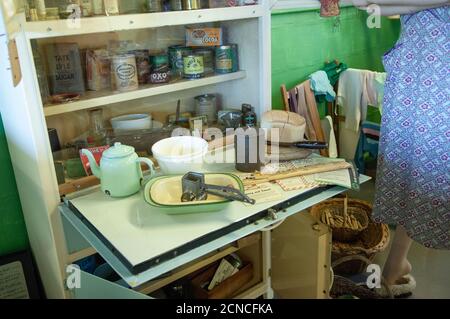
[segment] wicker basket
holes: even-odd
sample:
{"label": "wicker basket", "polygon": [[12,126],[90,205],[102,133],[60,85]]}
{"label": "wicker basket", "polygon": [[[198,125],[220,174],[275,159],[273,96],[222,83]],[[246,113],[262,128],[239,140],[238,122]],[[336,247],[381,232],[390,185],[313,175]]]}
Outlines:
{"label": "wicker basket", "polygon": [[[373,261],[377,253],[384,251],[389,243],[389,229],[387,225],[370,222],[368,228],[362,233],[357,241],[352,243],[345,243],[334,241],[332,245],[332,260],[334,261],[342,258],[342,257],[359,255],[365,257],[371,261]],[[336,267],[336,273],[348,275],[362,273],[360,272],[365,272],[365,264],[357,260],[351,260]]]}
{"label": "wicker basket", "polygon": [[[388,245],[390,236],[389,228],[387,225],[374,223],[371,219],[371,205],[368,203],[363,201],[352,199],[350,203],[368,207],[367,214],[369,223],[366,229],[359,234],[355,241],[351,242],[341,242],[336,240],[333,231],[332,256],[332,262],[348,256],[361,256],[373,261],[377,253],[384,251]],[[336,274],[349,275],[365,272],[367,264],[355,258],[336,266],[334,270]],[[313,207],[311,213],[316,219],[320,219],[320,210]],[[333,201],[336,199],[332,199],[328,201]]]}
{"label": "wicker basket", "polygon": [[[371,290],[365,286],[358,285],[349,279],[335,274],[332,288],[330,292],[330,296],[335,299],[343,296],[350,295],[354,296],[360,299],[380,299],[384,298],[375,292]],[[337,260],[332,263],[332,267],[334,270],[342,265],[352,262],[357,261],[362,264],[366,267],[371,264],[371,260],[362,256],[355,255],[353,256],[349,256],[343,257]],[[381,284],[385,289],[390,297],[387,298],[393,299],[393,295],[389,286],[386,282],[384,278],[381,278]]]}
{"label": "wicker basket", "polygon": [[[341,242],[351,242],[356,241],[359,236],[367,227],[369,223],[369,216],[372,208],[371,205],[366,202],[345,197],[346,198],[336,198],[325,201],[313,207],[311,213],[318,219],[332,228],[333,234],[333,238]],[[343,220],[347,220],[347,217],[353,218],[359,223],[353,227],[349,227],[348,224],[344,225],[336,221],[339,218]]]}

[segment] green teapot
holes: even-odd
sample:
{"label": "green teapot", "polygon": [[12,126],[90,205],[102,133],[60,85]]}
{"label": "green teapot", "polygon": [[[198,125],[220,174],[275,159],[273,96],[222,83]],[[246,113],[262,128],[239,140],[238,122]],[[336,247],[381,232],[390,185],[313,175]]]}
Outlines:
{"label": "green teapot", "polygon": [[125,197],[130,196],[136,193],[140,190],[143,179],[143,174],[141,168],[141,163],[148,164],[152,176],[154,172],[153,162],[147,158],[139,158],[133,147],[116,143],[113,146],[106,150],[102,155],[99,167],[93,155],[88,149],[83,149],[82,153],[87,156],[93,174],[101,180],[101,190],[107,195],[113,197]]}

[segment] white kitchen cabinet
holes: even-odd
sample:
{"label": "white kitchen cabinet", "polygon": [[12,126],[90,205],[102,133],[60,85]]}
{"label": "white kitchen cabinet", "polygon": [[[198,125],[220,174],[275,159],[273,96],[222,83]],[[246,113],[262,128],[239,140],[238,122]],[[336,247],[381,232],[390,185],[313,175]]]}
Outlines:
{"label": "white kitchen cabinet", "polygon": [[[221,93],[223,105],[236,107],[245,102],[256,106],[259,114],[271,108],[270,53],[270,12],[268,1],[263,1],[257,5],[244,7],[209,9],[191,11],[152,13],[84,18],[77,27],[64,20],[26,22],[21,0],[2,0],[0,20],[1,62],[1,89],[0,106],[30,241],[48,298],[67,298],[67,292],[64,288],[65,265],[75,259],[92,253],[92,249],[88,248],[77,252],[69,252],[65,244],[64,233],[58,207],[61,201],[47,132],[48,127],[57,127],[62,144],[86,129],[87,109],[103,106],[108,115],[144,110],[148,112],[158,109],[174,108],[177,99],[188,100],[201,93]],[[37,41],[39,47],[47,43],[74,41],[82,47],[88,47],[110,37],[132,39],[142,37],[154,42],[156,46],[168,46],[165,42],[172,36],[179,41],[184,40],[184,25],[206,23],[221,25],[228,30],[228,41],[236,43],[240,46],[241,71],[231,74],[208,77],[197,81],[184,81],[168,85],[141,89],[135,92],[104,95],[88,94],[75,104],[44,106],[41,98],[31,45],[31,41]],[[12,68],[14,60],[8,60],[8,56],[17,61],[20,68]],[[188,108],[194,102],[186,102]]]}
{"label": "white kitchen cabinet", "polygon": [[[61,200],[47,128],[57,128],[62,144],[87,131],[87,110],[102,107],[107,116],[137,112],[175,111],[176,100],[181,100],[184,108],[193,108],[193,97],[199,94],[215,93],[220,95],[224,107],[238,107],[243,103],[253,104],[259,116],[271,108],[271,78],[270,1],[264,0],[254,6],[157,13],[149,13],[103,17],[83,18],[76,26],[65,20],[27,22],[21,8],[22,0],[6,0],[1,3],[0,26],[0,90],[0,107],[31,246],[46,293],[48,298],[127,297],[140,297],[165,283],[169,283],[171,279],[157,279],[163,274],[176,270],[173,279],[185,274],[188,269],[198,269],[198,262],[213,261],[223,249],[233,250],[229,245],[248,235],[259,232],[279,221],[306,209],[345,190],[339,187],[315,191],[295,204],[288,202],[299,194],[292,194],[284,202],[286,209],[279,212],[277,220],[263,218],[219,236],[161,264],[136,274],[131,274],[96,234],[75,218]],[[106,92],[88,92],[78,101],[68,104],[44,105],[41,97],[31,42],[39,48],[49,43],[76,42],[82,48],[88,48],[106,43],[110,39],[146,41],[156,48],[184,42],[184,26],[194,24],[221,25],[227,32],[228,42],[239,45],[240,71],[224,75],[216,75],[193,81],[181,81],[164,85],[141,87],[138,91],[121,93]],[[66,266],[96,252],[103,257],[133,290],[82,272],[82,279],[87,284],[75,292],[66,289]],[[272,297],[271,274],[272,250],[277,250],[281,237],[275,236],[275,247],[271,243],[271,231],[265,231],[259,244],[260,262],[256,268],[259,274],[255,283],[237,297]],[[321,272],[319,286],[325,287],[328,274]],[[252,213],[269,213],[270,205]],[[313,262],[327,263],[323,256]],[[325,245],[322,235],[316,238],[323,243],[315,246]],[[301,226],[296,218],[291,227]],[[82,191],[72,196],[82,196],[86,191]],[[300,237],[292,239],[300,242]]]}

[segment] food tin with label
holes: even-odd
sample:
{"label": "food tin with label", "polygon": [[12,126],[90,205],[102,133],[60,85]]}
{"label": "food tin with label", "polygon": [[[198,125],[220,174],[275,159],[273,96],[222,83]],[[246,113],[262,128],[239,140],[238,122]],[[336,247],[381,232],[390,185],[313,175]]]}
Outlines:
{"label": "food tin with label", "polygon": [[152,73],[154,71],[164,71],[168,70],[169,65],[168,56],[165,54],[156,54],[158,55],[153,55],[150,57],[151,69]]}
{"label": "food tin with label", "polygon": [[135,55],[129,54],[123,54],[114,56],[112,61],[115,81],[117,90],[124,92],[138,89],[138,80]]}
{"label": "food tin with label", "polygon": [[220,28],[212,27],[204,27],[192,28],[188,27],[190,28],[186,28],[186,45],[194,47],[214,47],[219,46],[223,44],[223,29],[219,27]]}
{"label": "food tin with label", "polygon": [[175,45],[177,46],[172,46],[168,48],[170,69],[173,75],[180,76],[180,78],[183,74],[183,56],[191,55],[193,53],[192,49],[181,45]]}
{"label": "food tin with label", "polygon": [[130,54],[134,54],[136,59],[136,64],[138,76],[138,80],[139,84],[144,84],[148,82],[148,80],[150,73],[149,53],[148,50],[136,50],[131,52],[130,53]]}
{"label": "food tin with label", "polygon": [[215,66],[216,72],[221,74],[232,73],[233,71],[233,60],[234,56],[232,47],[229,45],[225,45],[217,47],[216,46],[215,53],[216,57],[215,58]]}
{"label": "food tin with label", "polygon": [[194,51],[195,55],[199,55],[203,57],[204,68],[204,72],[205,74],[209,74],[214,73],[214,49],[205,48],[203,49],[197,49]]}
{"label": "food tin with label", "polygon": [[154,84],[159,83],[165,83],[169,82],[170,79],[169,74],[169,62],[168,55],[166,54],[157,54],[159,55],[154,55],[150,57],[150,65],[151,63],[150,70],[151,68],[150,75],[150,82]]}
{"label": "food tin with label", "polygon": [[203,57],[199,55],[188,55],[183,57],[184,73],[184,77],[188,79],[196,79],[200,78],[204,76],[204,70]]}

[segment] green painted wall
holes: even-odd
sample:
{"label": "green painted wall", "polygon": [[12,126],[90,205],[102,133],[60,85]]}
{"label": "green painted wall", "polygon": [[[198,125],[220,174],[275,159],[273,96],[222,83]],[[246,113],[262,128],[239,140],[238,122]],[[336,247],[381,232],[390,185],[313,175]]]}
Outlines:
{"label": "green painted wall", "polygon": [[370,69],[376,71],[383,71],[381,59],[383,53],[393,46],[398,37],[400,29],[400,24],[399,20],[382,19],[381,29],[369,29],[366,25],[367,14],[353,7],[342,8],[340,18],[321,18],[316,10],[310,10],[306,11],[294,10],[275,11],[272,15],[272,102],[273,108],[280,108],[282,105],[280,89],[280,84],[286,84],[288,89],[307,78],[312,73],[320,69],[323,65],[324,61],[338,59],[353,68]]}
{"label": "green painted wall", "polygon": [[0,256],[22,250],[28,248],[28,239],[16,184],[9,153],[5,134],[2,121],[0,116]]}

